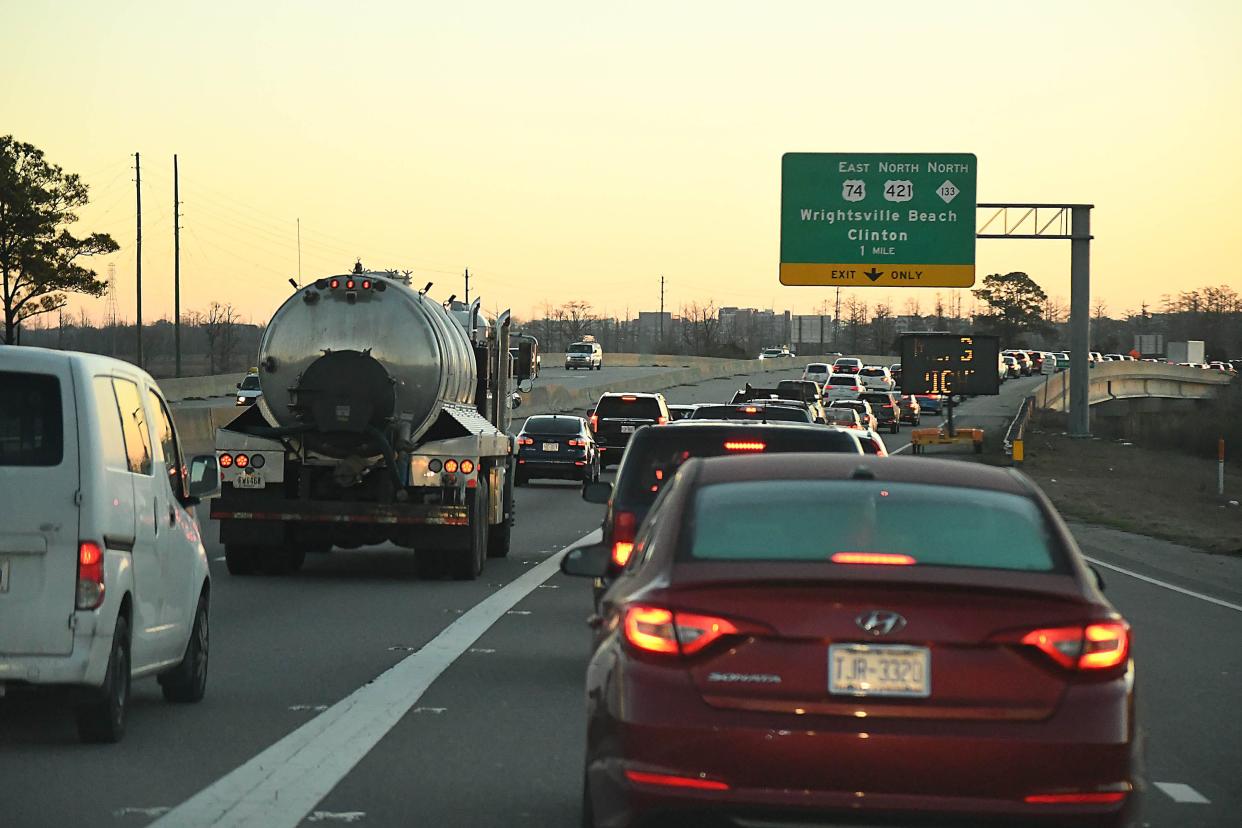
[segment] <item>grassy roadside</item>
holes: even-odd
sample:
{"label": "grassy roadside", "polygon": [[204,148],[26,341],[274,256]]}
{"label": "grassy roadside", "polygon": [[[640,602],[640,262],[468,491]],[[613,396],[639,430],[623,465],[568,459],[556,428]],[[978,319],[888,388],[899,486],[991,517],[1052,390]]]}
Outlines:
{"label": "grassy roadside", "polygon": [[1020,469],[1035,480],[1064,516],[1223,554],[1242,555],[1242,506],[1229,505],[1242,500],[1242,473],[1235,464],[1226,468],[1224,498],[1217,496],[1217,462],[1175,451],[1146,448],[1121,439],[1071,439],[1058,428],[1029,427],[1026,442],[1026,461]]}

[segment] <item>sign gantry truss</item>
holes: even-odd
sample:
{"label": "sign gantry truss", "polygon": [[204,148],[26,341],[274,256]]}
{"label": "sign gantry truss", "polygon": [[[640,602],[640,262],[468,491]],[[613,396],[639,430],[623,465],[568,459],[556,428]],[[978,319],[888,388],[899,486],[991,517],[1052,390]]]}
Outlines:
{"label": "sign gantry truss", "polygon": [[1072,240],[1083,238],[1074,234],[1072,217],[1075,209],[1091,210],[1092,205],[1079,204],[1017,203],[977,203],[976,223],[986,216],[976,233],[976,238],[997,239],[1051,239]]}

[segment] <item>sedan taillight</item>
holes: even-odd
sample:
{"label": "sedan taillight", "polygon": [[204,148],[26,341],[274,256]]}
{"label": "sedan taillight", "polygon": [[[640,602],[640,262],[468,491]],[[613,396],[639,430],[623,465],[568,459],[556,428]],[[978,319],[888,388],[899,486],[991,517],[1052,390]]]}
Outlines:
{"label": "sedan taillight", "polygon": [[722,637],[739,634],[740,630],[729,620],[713,616],[690,613],[676,612],[663,608],[635,604],[626,610],[623,623],[625,639],[631,646],[648,653],[693,655]]}
{"label": "sedan taillight", "polygon": [[1065,668],[1086,671],[1102,670],[1116,667],[1127,661],[1130,645],[1130,627],[1123,621],[1107,621],[1090,624],[1038,629],[1025,634],[1020,640],[1022,644],[1035,647]]}

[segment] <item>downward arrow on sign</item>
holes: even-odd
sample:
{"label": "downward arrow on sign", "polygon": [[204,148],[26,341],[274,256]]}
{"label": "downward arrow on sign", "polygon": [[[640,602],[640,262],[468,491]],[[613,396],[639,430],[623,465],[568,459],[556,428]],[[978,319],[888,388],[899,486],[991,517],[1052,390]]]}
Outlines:
{"label": "downward arrow on sign", "polygon": [[864,272],[865,277],[866,276],[873,282],[877,281],[883,275],[883,272],[877,271],[873,265],[872,270]]}

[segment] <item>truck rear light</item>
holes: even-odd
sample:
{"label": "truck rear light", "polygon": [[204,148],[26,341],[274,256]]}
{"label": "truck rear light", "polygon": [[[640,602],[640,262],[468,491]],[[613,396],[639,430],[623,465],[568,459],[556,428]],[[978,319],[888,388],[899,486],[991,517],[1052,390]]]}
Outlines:
{"label": "truck rear light", "polygon": [[467,475],[472,474],[475,470],[475,463],[471,460],[467,459],[460,462],[460,472]]}
{"label": "truck rear light", "polygon": [[614,515],[612,538],[613,536],[612,563],[618,567],[624,567],[633,551],[637,527],[636,513],[625,511],[619,511]]}
{"label": "truck rear light", "polygon": [[102,548],[96,543],[89,541],[81,541],[79,545],[78,562],[78,573],[76,590],[75,607],[79,610],[90,610],[98,608],[102,603],[105,595],[104,572],[104,557]]}
{"label": "truck rear light", "polygon": [[363,280],[362,287],[365,291],[371,289],[372,285],[371,280]]}
{"label": "truck rear light", "polygon": [[330,288],[334,290],[339,288],[340,283],[338,279],[332,279],[330,283]]}
{"label": "truck rear light", "polygon": [[235,456],[235,464],[237,468],[245,468],[249,466],[249,458],[246,454],[240,453]]}
{"label": "truck rear light", "polygon": [[453,474],[458,471],[459,465],[458,461],[454,459],[449,459],[444,462],[443,469],[446,473]]}
{"label": "truck rear light", "polygon": [[265,457],[261,454],[252,454],[250,460],[251,467],[256,469],[261,468],[265,465]]}
{"label": "truck rear light", "polygon": [[438,459],[431,459],[428,464],[428,470],[433,473],[439,473],[443,468],[443,462]]}
{"label": "truck rear light", "polygon": [[347,290],[354,290],[356,282],[352,279],[348,279],[345,286]]}
{"label": "truck rear light", "polygon": [[759,441],[744,441],[739,440],[735,441],[726,441],[724,445],[725,451],[738,452],[762,452],[766,450],[766,443]]}
{"label": "truck rear light", "polygon": [[221,453],[218,458],[218,463],[221,468],[228,468],[232,466],[234,461],[232,455],[228,453]]}

